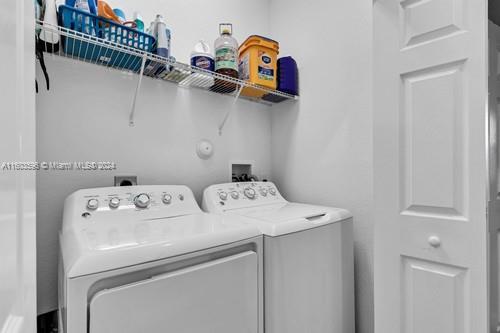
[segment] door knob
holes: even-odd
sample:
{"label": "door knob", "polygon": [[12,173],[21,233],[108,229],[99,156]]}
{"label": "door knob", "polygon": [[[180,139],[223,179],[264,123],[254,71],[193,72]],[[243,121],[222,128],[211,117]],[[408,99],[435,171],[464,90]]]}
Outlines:
{"label": "door knob", "polygon": [[437,248],[441,246],[441,241],[439,237],[434,235],[428,238],[428,242],[432,247]]}

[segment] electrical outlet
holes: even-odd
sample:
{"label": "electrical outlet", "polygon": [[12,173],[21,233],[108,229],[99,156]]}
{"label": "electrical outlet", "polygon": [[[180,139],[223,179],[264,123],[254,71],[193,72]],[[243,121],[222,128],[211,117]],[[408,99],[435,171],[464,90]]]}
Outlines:
{"label": "electrical outlet", "polygon": [[114,186],[132,186],[137,185],[137,176],[125,175],[127,176],[115,176],[114,179]]}

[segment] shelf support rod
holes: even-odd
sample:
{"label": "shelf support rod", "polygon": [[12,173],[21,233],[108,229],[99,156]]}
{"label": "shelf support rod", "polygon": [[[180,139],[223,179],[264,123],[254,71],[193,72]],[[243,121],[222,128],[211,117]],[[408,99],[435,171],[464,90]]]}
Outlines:
{"label": "shelf support rod", "polygon": [[138,82],[136,88],[132,104],[132,108],[129,117],[129,126],[132,127],[134,126],[134,119],[138,94],[139,93],[142,82],[145,66],[147,58],[147,54],[145,53],[144,52],[142,59]]}
{"label": "shelf support rod", "polygon": [[231,113],[232,113],[236,106],[236,103],[242,91],[243,87],[243,85],[240,85],[237,93],[235,96],[232,106],[228,109],[221,123],[218,128],[219,136],[221,136],[226,123]]}

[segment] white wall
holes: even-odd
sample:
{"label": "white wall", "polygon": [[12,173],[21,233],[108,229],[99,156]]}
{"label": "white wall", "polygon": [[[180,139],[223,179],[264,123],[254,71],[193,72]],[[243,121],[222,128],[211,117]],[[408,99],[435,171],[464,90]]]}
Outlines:
{"label": "white wall", "polygon": [[[57,279],[58,233],[61,221],[64,198],[76,189],[112,185],[114,174],[136,174],[141,184],[185,184],[192,188],[199,200],[203,188],[212,183],[228,181],[229,161],[234,159],[255,160],[256,174],[270,176],[271,132],[270,109],[266,106],[245,101],[238,102],[222,136],[218,135],[217,128],[227,109],[232,107],[234,99],[205,92],[180,89],[170,83],[145,78],[139,99],[135,127],[128,127],[128,114],[137,77],[87,64],[82,65],[66,59],[48,57],[46,61],[51,80],[51,91],[44,91],[44,80],[38,67],[37,77],[41,91],[37,98],[37,160],[42,161],[115,161],[119,170],[112,172],[40,171],[37,178],[38,303],[38,312],[43,313],[55,309],[57,304]],[[158,12],[163,13],[173,32],[173,54],[180,60],[187,61],[192,47],[201,38],[212,41],[218,36],[218,22],[233,22],[236,37],[240,42],[252,33],[268,34],[267,0],[245,1],[180,1],[168,0],[154,1],[120,0],[119,6],[132,14],[134,4],[140,4],[140,9],[147,22]],[[200,160],[195,153],[196,142],[204,138],[211,140],[215,146],[215,155],[208,161]]]}
{"label": "white wall", "polygon": [[372,129],[370,84],[371,80],[371,0],[342,1],[320,0],[310,2],[295,0],[271,0],[271,30],[274,38],[280,41],[281,47],[280,55],[294,55],[300,68],[301,100],[294,105],[283,105],[279,111],[273,109],[272,116],[272,177],[290,200],[329,205],[347,208],[354,214],[357,321],[357,333],[373,333],[372,211]]}

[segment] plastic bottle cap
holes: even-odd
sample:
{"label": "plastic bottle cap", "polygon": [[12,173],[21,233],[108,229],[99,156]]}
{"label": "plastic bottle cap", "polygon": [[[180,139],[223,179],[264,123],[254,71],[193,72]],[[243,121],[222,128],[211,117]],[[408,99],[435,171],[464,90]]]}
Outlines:
{"label": "plastic bottle cap", "polygon": [[215,59],[211,52],[210,47],[205,41],[201,40],[194,46],[192,53],[191,51],[191,58],[196,57],[206,57],[211,59]]}
{"label": "plastic bottle cap", "polygon": [[139,20],[143,21],[143,19],[141,15],[138,11],[135,11],[133,16],[134,18],[134,20],[140,19]]}
{"label": "plastic bottle cap", "polygon": [[194,53],[199,53],[210,54],[210,47],[205,41],[201,40],[195,45],[193,52]]}
{"label": "plastic bottle cap", "polygon": [[158,22],[159,22],[163,23],[164,21],[163,16],[161,14],[157,14],[155,21]]}
{"label": "plastic bottle cap", "polygon": [[219,26],[221,35],[222,34],[227,34],[231,35],[232,33],[232,24],[228,23],[221,23]]}

